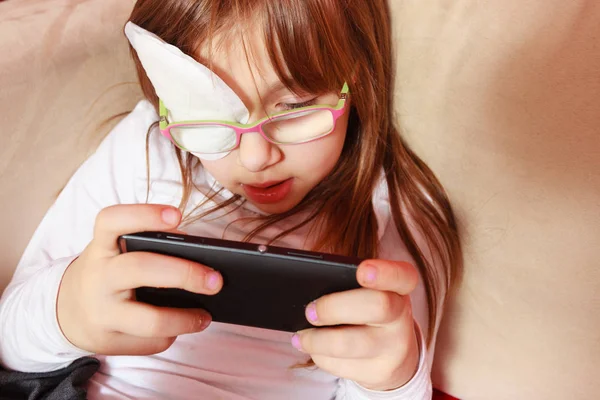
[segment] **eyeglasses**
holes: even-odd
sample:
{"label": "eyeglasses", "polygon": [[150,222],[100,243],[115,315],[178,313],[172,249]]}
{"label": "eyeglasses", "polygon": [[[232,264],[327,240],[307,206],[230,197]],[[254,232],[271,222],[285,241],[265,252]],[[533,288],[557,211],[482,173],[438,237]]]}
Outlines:
{"label": "eyeglasses", "polygon": [[213,120],[197,121],[185,121],[169,123],[168,118],[168,111],[163,102],[159,101],[160,126],[160,132],[182,150],[202,154],[212,154],[226,152],[233,150],[239,146],[242,133],[258,132],[268,141],[275,144],[298,144],[305,143],[322,138],[334,131],[339,117],[344,114],[349,90],[348,85],[345,83],[340,93],[338,104],[334,107],[323,105],[314,105],[281,112],[264,118],[252,124],[242,124],[234,122]]}

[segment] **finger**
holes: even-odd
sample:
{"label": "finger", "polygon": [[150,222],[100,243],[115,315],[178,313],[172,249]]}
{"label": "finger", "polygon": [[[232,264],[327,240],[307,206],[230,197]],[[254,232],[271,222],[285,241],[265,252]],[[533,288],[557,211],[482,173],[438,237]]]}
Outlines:
{"label": "finger", "polygon": [[307,320],[312,324],[316,326],[345,325],[384,324],[392,323],[401,319],[408,311],[410,314],[410,301],[408,297],[399,295],[395,293],[362,288],[353,290],[326,295],[308,305],[305,312]]}
{"label": "finger", "polygon": [[404,262],[376,259],[364,260],[359,266],[357,272],[357,279],[361,286],[368,288],[385,291],[392,291],[402,295],[408,295],[414,290],[419,280],[419,275],[417,270],[412,264]]}
{"label": "finger", "polygon": [[187,235],[189,234],[181,230],[177,229],[171,229],[169,230],[164,230],[161,232],[176,234],[183,235]]}
{"label": "finger", "polygon": [[365,359],[348,359],[333,357],[319,355],[315,355],[311,357],[315,364],[320,369],[342,379],[347,379],[355,381],[359,378],[364,379],[364,376],[371,373],[371,368],[365,368]]}
{"label": "finger", "polygon": [[99,248],[105,251],[110,255],[118,254],[119,252],[117,240],[120,235],[145,231],[163,231],[173,229],[177,227],[181,219],[181,214],[176,208],[169,206],[149,204],[133,204],[129,205],[115,205],[101,210],[96,219],[94,231],[94,244]]}
{"label": "finger", "polygon": [[314,363],[321,369],[337,377],[354,381],[363,387],[367,389],[383,392],[397,388],[404,385],[408,380],[398,380],[391,365],[390,361],[382,358],[365,360],[366,359],[346,359],[316,355],[313,358]]}
{"label": "finger", "polygon": [[200,332],[207,328],[212,320],[210,314],[204,310],[196,309],[182,309],[176,308],[158,307],[134,301],[123,303],[119,306],[119,317],[113,329],[124,334],[145,338],[166,338],[173,337],[183,334]]}
{"label": "finger", "polygon": [[108,266],[107,280],[114,290],[119,291],[143,287],[180,288],[194,293],[207,294],[214,294],[220,291],[224,282],[220,273],[204,265],[185,259],[147,252],[132,252],[122,254],[112,259]]}
{"label": "finger", "polygon": [[292,339],[292,344],[299,350],[309,354],[314,357],[315,355],[337,358],[350,359],[360,359],[373,358],[379,356],[382,351],[389,351],[393,348],[396,337],[391,338],[384,328],[368,326],[350,326],[346,327],[341,327],[310,329],[296,333]]}
{"label": "finger", "polygon": [[150,355],[160,353],[168,349],[173,344],[177,337],[163,338],[146,338],[129,335],[117,332],[112,333],[114,334],[108,336],[107,340],[97,348],[96,353],[106,355]]}

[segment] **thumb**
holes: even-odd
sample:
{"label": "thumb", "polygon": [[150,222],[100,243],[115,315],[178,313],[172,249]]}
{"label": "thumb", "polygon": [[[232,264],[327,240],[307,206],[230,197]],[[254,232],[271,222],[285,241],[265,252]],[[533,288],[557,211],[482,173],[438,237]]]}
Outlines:
{"label": "thumb", "polygon": [[357,273],[357,278],[362,287],[383,291],[390,291],[402,295],[409,295],[415,288],[419,281],[419,276],[418,271],[412,264],[405,262],[377,259],[364,260],[359,266]]}
{"label": "thumb", "polygon": [[100,211],[96,219],[94,231],[94,243],[101,251],[105,251],[113,255],[120,253],[117,242],[119,236],[126,234],[135,233],[145,231],[163,231],[175,229],[179,225],[181,218],[181,214],[178,209],[171,206],[148,204],[132,204],[128,205],[117,205],[108,207]]}

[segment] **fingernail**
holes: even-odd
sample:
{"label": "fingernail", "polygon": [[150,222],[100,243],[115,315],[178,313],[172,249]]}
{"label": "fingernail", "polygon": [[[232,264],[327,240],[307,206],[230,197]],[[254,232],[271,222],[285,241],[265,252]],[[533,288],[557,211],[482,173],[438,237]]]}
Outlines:
{"label": "fingernail", "polygon": [[291,342],[293,347],[299,351],[303,351],[299,336],[298,334],[294,334],[292,337]]}
{"label": "fingernail", "polygon": [[220,278],[218,273],[213,271],[207,274],[206,283],[206,287],[211,290],[216,290],[218,287]]}
{"label": "fingernail", "polygon": [[169,225],[177,225],[179,222],[179,212],[174,209],[169,207],[162,210],[161,217],[163,221],[164,222]]}
{"label": "fingernail", "polygon": [[306,313],[307,319],[311,322],[317,322],[318,319],[316,307],[316,302],[313,302],[308,305],[306,309]]}
{"label": "fingernail", "polygon": [[375,267],[371,265],[365,265],[362,269],[362,278],[365,283],[374,283],[376,279],[377,271],[376,267]]}
{"label": "fingernail", "polygon": [[201,317],[200,330],[201,331],[203,331],[209,326],[212,321],[212,319],[208,316],[203,316],[205,317]]}

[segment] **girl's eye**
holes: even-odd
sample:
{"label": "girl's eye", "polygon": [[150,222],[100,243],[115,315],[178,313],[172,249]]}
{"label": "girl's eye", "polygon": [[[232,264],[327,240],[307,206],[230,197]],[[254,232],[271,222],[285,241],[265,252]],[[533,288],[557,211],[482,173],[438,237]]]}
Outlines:
{"label": "girl's eye", "polygon": [[316,97],[312,99],[301,103],[280,103],[283,110],[283,111],[292,110],[299,108],[315,105],[316,101]]}

